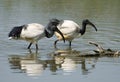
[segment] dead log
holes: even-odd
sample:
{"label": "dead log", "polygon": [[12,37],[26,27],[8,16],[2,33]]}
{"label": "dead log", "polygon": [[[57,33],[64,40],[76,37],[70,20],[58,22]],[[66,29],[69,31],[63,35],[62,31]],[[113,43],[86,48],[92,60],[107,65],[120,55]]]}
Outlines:
{"label": "dead log", "polygon": [[116,57],[120,56],[120,51],[116,51],[111,49],[105,49],[99,44],[95,42],[91,41],[89,41],[89,44],[91,44],[95,46],[96,48],[97,46],[97,49],[92,51],[96,52],[94,53],[100,56],[112,56]]}

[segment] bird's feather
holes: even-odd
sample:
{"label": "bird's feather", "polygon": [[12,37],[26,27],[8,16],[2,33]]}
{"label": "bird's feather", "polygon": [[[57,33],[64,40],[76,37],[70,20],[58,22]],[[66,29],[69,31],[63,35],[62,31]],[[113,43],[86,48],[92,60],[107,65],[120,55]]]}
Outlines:
{"label": "bird's feather", "polygon": [[[61,23],[63,24],[60,24],[57,26],[58,28],[63,34],[66,39],[69,38],[70,39],[71,38],[72,39],[79,36],[80,32],[79,34],[80,26],[78,24],[70,20],[65,20]],[[57,37],[59,37],[60,40],[60,35],[57,33],[55,33]]]}
{"label": "bird's feather", "polygon": [[44,26],[40,24],[34,23],[30,23],[32,24],[28,24],[26,28],[27,29],[22,29],[21,35],[20,35],[22,39],[34,39],[32,38],[37,39],[38,39],[38,40],[43,37],[44,37]]}

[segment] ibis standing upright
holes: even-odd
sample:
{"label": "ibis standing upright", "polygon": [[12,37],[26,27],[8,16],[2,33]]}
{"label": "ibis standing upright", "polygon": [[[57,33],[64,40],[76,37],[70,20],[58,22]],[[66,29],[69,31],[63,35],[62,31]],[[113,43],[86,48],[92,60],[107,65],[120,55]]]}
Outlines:
{"label": "ibis standing upright", "polygon": [[[69,46],[71,46],[71,44],[72,40],[85,34],[86,30],[86,26],[89,25],[90,25],[95,28],[96,32],[97,30],[97,29],[95,25],[87,19],[83,20],[82,23],[82,28],[76,23],[74,21],[70,20],[65,20],[51,19],[53,21],[60,24],[56,25],[56,26],[62,33],[65,39],[65,40],[69,41]],[[56,45],[56,43],[61,40],[63,40],[63,39],[60,35],[60,33],[59,35],[56,31],[55,34],[56,35],[58,39],[54,42],[55,47]],[[50,20],[49,24],[50,22],[50,26],[48,27],[52,26],[52,22]]]}
{"label": "ibis standing upright", "polygon": [[28,49],[30,49],[31,45],[34,44],[36,45],[36,49],[38,49],[38,44],[37,44],[39,40],[43,38],[44,37],[50,38],[51,37],[54,35],[54,32],[58,32],[61,36],[61,38],[62,36],[64,41],[65,41],[64,37],[60,30],[56,27],[59,23],[55,21],[56,22],[52,21],[51,20],[50,24],[48,22],[48,25],[53,24],[52,25],[51,27],[46,26],[45,28],[43,25],[37,23],[33,23],[20,26],[13,27],[13,28],[9,33],[8,35],[9,39],[22,40],[24,40],[30,42],[29,47],[28,45]]}

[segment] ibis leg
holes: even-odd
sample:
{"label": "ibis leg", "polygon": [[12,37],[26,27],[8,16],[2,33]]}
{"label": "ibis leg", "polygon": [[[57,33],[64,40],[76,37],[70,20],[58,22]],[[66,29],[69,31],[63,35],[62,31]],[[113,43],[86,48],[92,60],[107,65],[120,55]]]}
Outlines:
{"label": "ibis leg", "polygon": [[54,46],[56,46],[56,45],[59,40],[57,40],[54,42]]}
{"label": "ibis leg", "polygon": [[38,51],[38,44],[36,44],[36,48]]}
{"label": "ibis leg", "polygon": [[32,44],[31,42],[28,47],[29,50]]}
{"label": "ibis leg", "polygon": [[69,41],[69,46],[71,46],[71,42],[73,41]]}

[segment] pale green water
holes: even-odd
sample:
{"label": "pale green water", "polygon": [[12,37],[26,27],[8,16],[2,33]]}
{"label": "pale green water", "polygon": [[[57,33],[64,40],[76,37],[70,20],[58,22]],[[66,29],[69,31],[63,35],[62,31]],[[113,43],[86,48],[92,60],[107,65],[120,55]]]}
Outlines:
{"label": "pale green water", "polygon": [[[120,31],[119,33],[120,27],[120,0],[0,0],[0,54],[0,82],[25,82],[29,81],[30,82],[41,82],[39,81],[46,82],[48,81],[53,82],[63,82],[67,81],[71,82],[75,81],[76,82],[102,82],[119,82],[120,80],[119,75],[120,77],[120,58],[105,57],[101,58],[80,58],[76,56],[77,55],[86,50],[92,50],[96,48],[88,44],[88,41],[94,41],[98,42],[106,48],[110,48],[116,50],[120,50]],[[59,42],[58,45],[59,50],[58,51],[54,49],[53,44],[56,39],[56,37],[50,38],[52,39],[47,39],[45,38],[39,41],[39,48],[38,53],[35,53],[35,50],[33,45],[32,48],[32,53],[31,53],[26,49],[28,44],[27,42],[23,41],[8,40],[7,36],[12,27],[19,25],[21,25],[35,22],[38,23],[42,23],[40,24],[46,25],[51,18],[68,19],[73,20],[76,22],[80,25],[81,25],[82,20],[87,18],[88,19],[92,21],[96,26],[98,28],[98,32],[95,32],[93,28],[88,28],[86,34],[80,38],[79,39],[75,39],[72,44],[72,50],[71,52],[66,50],[68,46],[68,43]],[[66,54],[70,55],[70,56],[57,56],[53,57],[53,52],[57,52],[61,50],[68,53],[64,53],[62,54]],[[62,61],[57,61],[59,59]],[[70,57],[73,55],[75,56]]]}

